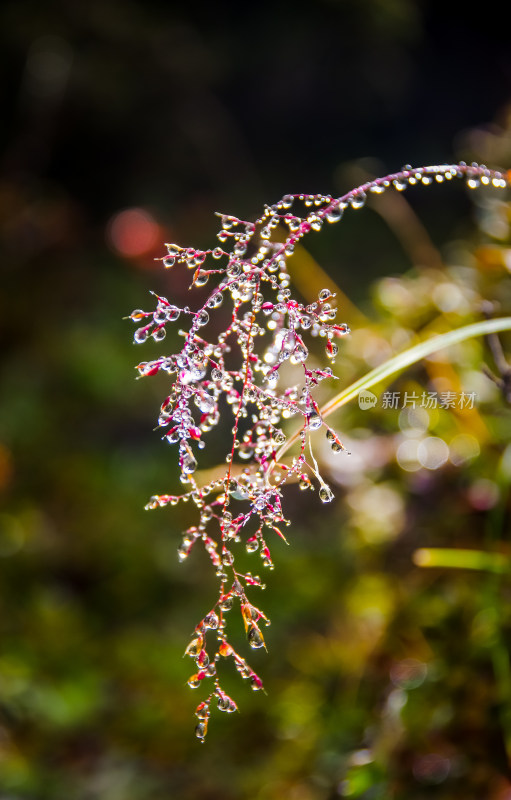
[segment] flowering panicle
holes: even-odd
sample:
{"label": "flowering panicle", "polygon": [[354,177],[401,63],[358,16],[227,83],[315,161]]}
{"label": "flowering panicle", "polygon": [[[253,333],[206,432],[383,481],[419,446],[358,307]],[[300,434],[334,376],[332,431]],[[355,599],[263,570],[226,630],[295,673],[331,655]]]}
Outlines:
{"label": "flowering panicle", "polygon": [[[323,428],[334,452],[345,450],[335,431],[323,419],[313,391],[320,382],[334,377],[331,367],[308,366],[310,336],[324,339],[326,356],[332,364],[339,351],[339,340],[349,332],[348,325],[336,321],[335,297],[327,288],[320,291],[316,301],[306,305],[292,296],[287,262],[304,235],[340,220],[347,209],[360,209],[370,193],[380,194],[390,187],[400,191],[409,185],[448,181],[464,177],[470,189],[483,184],[506,187],[506,176],[482,166],[461,164],[417,168],[405,167],[400,172],[368,182],[339,198],[318,194],[286,195],[253,222],[221,213],[220,245],[206,251],[169,244],[162,265],[190,270],[191,288],[212,285],[208,297],[198,308],[180,307],[158,294],[154,311],[134,310],[130,316],[137,325],[134,342],[163,341],[168,323],[179,322],[184,340],[180,352],[137,365],[140,378],[166,372],[171,380],[169,394],[161,405],[158,422],[164,440],[177,447],[183,493],[152,496],[146,506],[148,510],[191,500],[197,506],[197,524],[185,530],[177,553],[183,562],[197,544],[205,547],[219,581],[218,600],[197,625],[185,652],[196,664],[188,683],[191,688],[206,687],[205,697],[196,708],[196,736],[203,742],[213,704],[227,713],[237,710],[236,702],[223,691],[217,671],[218,661],[230,660],[255,691],[263,688],[262,680],[228,640],[226,617],[233,607],[239,608],[250,648],[265,648],[262,628],[271,622],[249,597],[253,587],[265,588],[259,576],[239,569],[235,560],[238,545],[243,541],[247,553],[259,552],[262,566],[272,570],[271,537],[275,534],[286,542],[282,527],[289,524],[282,510],[282,487],[293,478],[303,490],[318,485],[320,501],[326,503],[333,499],[333,492],[321,475],[312,449],[311,434]],[[197,475],[198,458],[209,432],[231,408],[233,425],[225,460],[225,475],[206,483]],[[281,424],[292,416],[299,420],[299,452],[290,460],[283,461],[287,438]]]}

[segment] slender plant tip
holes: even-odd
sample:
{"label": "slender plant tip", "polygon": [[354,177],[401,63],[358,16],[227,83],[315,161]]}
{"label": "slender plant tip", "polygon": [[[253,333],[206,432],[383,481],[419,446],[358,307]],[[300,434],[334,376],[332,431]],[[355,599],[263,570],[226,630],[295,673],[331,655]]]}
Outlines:
{"label": "slender plant tip", "polygon": [[[263,631],[271,621],[253,600],[254,594],[265,587],[259,574],[245,570],[242,550],[258,556],[262,571],[273,570],[272,546],[275,538],[288,541],[283,529],[290,524],[282,508],[283,486],[295,479],[303,491],[317,486],[320,502],[329,504],[335,495],[321,473],[314,451],[312,433],[323,431],[333,452],[341,452],[345,447],[326,419],[363,389],[367,389],[437,351],[471,337],[511,329],[511,318],[487,320],[433,337],[388,360],[342,391],[320,409],[315,395],[319,383],[334,377],[333,367],[342,347],[342,338],[351,332],[346,322],[338,322],[335,295],[327,288],[320,290],[314,302],[306,303],[293,296],[288,262],[306,234],[321,231],[324,225],[339,222],[345,214],[362,209],[370,194],[462,180],[469,189],[503,190],[509,184],[509,174],[479,164],[462,164],[409,167],[365,183],[337,198],[321,194],[290,194],[268,207],[254,222],[221,212],[217,246],[203,250],[169,243],[161,260],[164,268],[177,270],[176,280],[188,279],[191,289],[210,287],[195,308],[177,305],[172,299],[154,294],[155,307],[149,311],[137,309],[129,315],[135,324],[134,343],[164,342],[169,324],[178,323],[184,340],[178,352],[137,364],[138,378],[165,373],[169,380],[168,394],[161,405],[156,426],[163,440],[177,449],[181,490],[152,496],[145,505],[148,510],[189,502],[196,510],[196,522],[184,531],[178,547],[178,559],[185,562],[194,548],[204,547],[219,585],[216,601],[197,623],[184,653],[194,664],[187,684],[203,696],[196,708],[196,737],[204,742],[213,708],[229,714],[237,709],[236,701],[224,691],[221,680],[222,664],[228,661],[254,691],[263,690],[262,678],[229,640],[227,621],[234,608],[240,612],[250,651],[267,649]],[[197,474],[201,452],[206,446],[209,432],[223,422],[227,413],[230,435],[222,476],[200,484]],[[319,342],[324,347],[324,364],[318,366],[309,358],[311,347]],[[295,434],[288,437],[282,428],[290,417],[299,420]],[[281,459],[295,441],[299,450],[289,465]]]}

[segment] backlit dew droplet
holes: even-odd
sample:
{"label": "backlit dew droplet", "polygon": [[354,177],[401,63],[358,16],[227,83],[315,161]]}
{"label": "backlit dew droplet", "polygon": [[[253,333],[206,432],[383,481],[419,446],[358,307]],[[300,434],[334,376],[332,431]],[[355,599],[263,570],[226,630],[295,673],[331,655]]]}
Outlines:
{"label": "backlit dew droplet", "polygon": [[248,639],[250,647],[254,649],[259,649],[265,645],[263,636],[257,625],[252,625],[248,632]]}
{"label": "backlit dew droplet", "polygon": [[187,682],[189,687],[195,689],[199,687],[201,682],[196,673],[189,678]]}
{"label": "backlit dew droplet", "polygon": [[217,706],[220,711],[230,713],[234,712],[236,710],[236,706],[233,700],[229,697],[224,695],[218,698]]}
{"label": "backlit dew droplet", "polygon": [[164,327],[160,327],[162,328],[156,328],[152,333],[152,338],[157,342],[163,341],[164,338],[165,340],[166,335],[166,331]]}
{"label": "backlit dew droplet", "polygon": [[197,275],[194,282],[195,286],[200,287],[204,286],[208,281],[209,279],[209,275],[208,273],[204,271],[200,271]]}
{"label": "backlit dew droplet", "polygon": [[400,192],[405,190],[407,186],[407,182],[401,179],[396,179],[392,181],[394,187],[397,191],[401,191]]}
{"label": "backlit dew droplet", "polygon": [[195,734],[197,738],[203,742],[205,738],[207,731],[207,721],[203,721],[198,723],[195,729]]}
{"label": "backlit dew droplet", "polygon": [[250,677],[250,685],[252,690],[254,691],[258,691],[262,690],[263,686],[261,679],[257,676],[257,675],[253,674]]}
{"label": "backlit dew droplet", "polygon": [[197,637],[191,640],[185,651],[185,655],[188,655],[195,658],[197,656],[198,656],[202,648],[202,638]]}
{"label": "backlit dew droplet", "polygon": [[185,475],[192,474],[196,470],[197,466],[197,462],[195,458],[189,453],[185,453],[185,454],[182,460],[181,467],[182,471]]}
{"label": "backlit dew droplet", "polygon": [[209,315],[207,311],[203,310],[197,315],[196,320],[197,325],[201,326],[205,326],[209,321]]}
{"label": "backlit dew droplet", "polygon": [[210,612],[203,620],[205,627],[211,629],[216,630],[218,627],[219,619],[215,612]]}
{"label": "backlit dew droplet", "polygon": [[233,597],[229,595],[228,595],[222,599],[219,604],[219,608],[223,611],[226,612],[232,609],[233,603]]}
{"label": "backlit dew droplet", "polygon": [[320,415],[316,414],[312,414],[309,418],[308,421],[308,425],[310,430],[316,430],[320,428],[322,424],[322,419]]}
{"label": "backlit dew droplet", "polygon": [[206,393],[201,394],[203,395],[196,395],[195,399],[195,403],[202,413],[207,414],[214,410],[215,406],[215,399]]}
{"label": "backlit dew droplet", "polygon": [[307,350],[302,344],[298,344],[295,348],[292,354],[295,362],[302,363],[306,361],[308,354]]}
{"label": "backlit dew droplet", "polygon": [[365,192],[361,191],[353,195],[350,199],[350,204],[353,209],[358,209],[362,208],[365,204],[366,200],[366,196]]}
{"label": "backlit dew droplet", "polygon": [[326,353],[328,358],[333,359],[336,357],[339,351],[339,348],[337,344],[329,341],[326,347]]}
{"label": "backlit dew droplet", "polygon": [[334,495],[332,491],[326,484],[322,484],[322,485],[319,491],[319,497],[322,502],[325,503],[331,502],[334,498]]}
{"label": "backlit dew droplet", "polygon": [[175,306],[169,306],[166,310],[166,316],[168,321],[173,321],[177,320],[180,314],[180,309],[179,309]]}
{"label": "backlit dew droplet", "polygon": [[326,219],[329,223],[333,223],[338,222],[342,217],[344,212],[345,204],[336,204],[331,206],[330,206],[328,211],[326,215]]}
{"label": "backlit dew droplet", "polygon": [[134,335],[134,339],[135,343],[140,344],[144,343],[148,337],[148,327],[146,326],[136,330]]}

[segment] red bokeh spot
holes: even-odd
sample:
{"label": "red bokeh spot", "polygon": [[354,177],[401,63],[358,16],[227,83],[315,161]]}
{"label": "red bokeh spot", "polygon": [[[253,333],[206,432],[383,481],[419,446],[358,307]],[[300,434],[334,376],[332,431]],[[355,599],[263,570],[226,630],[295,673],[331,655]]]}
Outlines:
{"label": "red bokeh spot", "polygon": [[119,212],[112,217],[108,225],[107,236],[110,245],[121,255],[128,258],[134,258],[146,254],[160,242],[160,230],[158,224],[148,212],[140,208],[131,208]]}

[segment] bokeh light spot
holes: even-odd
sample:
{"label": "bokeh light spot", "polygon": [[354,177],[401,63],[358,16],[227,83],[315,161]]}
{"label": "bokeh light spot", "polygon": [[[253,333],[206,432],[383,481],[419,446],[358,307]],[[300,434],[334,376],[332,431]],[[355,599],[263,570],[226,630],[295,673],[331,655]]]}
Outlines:
{"label": "bokeh light spot", "polygon": [[431,470],[437,469],[446,463],[449,457],[449,448],[443,439],[436,437],[428,437],[419,444],[417,452],[417,456],[421,466]]}
{"label": "bokeh light spot", "polygon": [[148,212],[140,208],[131,208],[119,212],[112,217],[107,227],[107,238],[113,249],[123,256],[128,258],[140,256],[146,253],[156,246],[159,240],[159,226]]}

